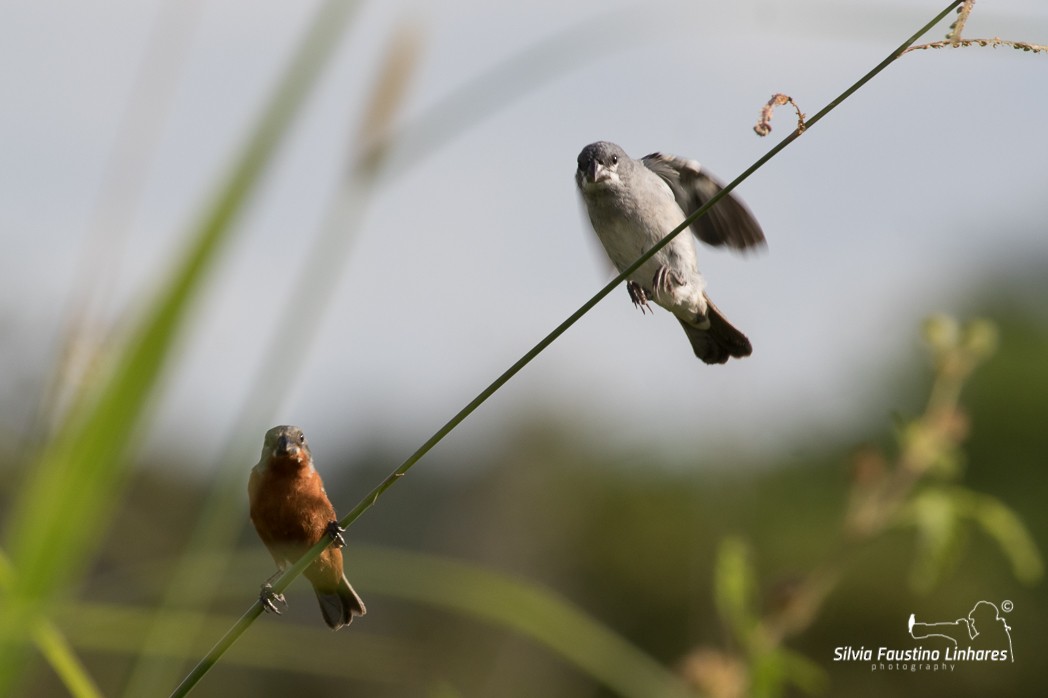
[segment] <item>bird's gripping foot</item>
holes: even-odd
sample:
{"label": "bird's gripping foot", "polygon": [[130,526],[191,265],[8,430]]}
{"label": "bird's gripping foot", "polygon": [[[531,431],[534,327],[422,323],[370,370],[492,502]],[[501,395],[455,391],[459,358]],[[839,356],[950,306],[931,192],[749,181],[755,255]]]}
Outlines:
{"label": "bird's gripping foot", "polygon": [[642,287],[637,283],[633,281],[628,281],[626,287],[631,300],[635,306],[639,308],[644,313],[645,311],[653,313],[648,303],[648,298],[646,293]]}
{"label": "bird's gripping foot", "polygon": [[335,547],[340,549],[346,547],[346,542],[342,534],[346,530],[340,526],[337,521],[331,521],[326,528],[326,533]]}
{"label": "bird's gripping foot", "polygon": [[262,585],[260,592],[259,599],[264,610],[268,613],[274,613],[280,616],[282,612],[277,604],[280,604],[285,610],[288,606],[283,594],[276,593],[268,581]]}

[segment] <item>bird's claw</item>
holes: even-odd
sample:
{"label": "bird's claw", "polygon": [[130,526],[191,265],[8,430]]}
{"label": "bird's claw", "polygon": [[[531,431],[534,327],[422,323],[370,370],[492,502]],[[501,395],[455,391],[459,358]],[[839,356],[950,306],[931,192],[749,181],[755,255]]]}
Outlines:
{"label": "bird's claw", "polygon": [[346,530],[340,526],[337,521],[331,521],[326,528],[326,533],[335,547],[340,549],[346,547],[346,542],[342,534]]}
{"label": "bird's claw", "polygon": [[268,613],[274,613],[278,615],[282,613],[277,604],[281,604],[285,610],[288,606],[283,594],[276,593],[269,582],[265,582],[260,589],[259,599],[264,611]]}
{"label": "bird's claw", "polygon": [[648,300],[647,295],[642,287],[637,283],[633,281],[628,281],[626,287],[631,300],[635,306],[641,310],[642,314],[646,311],[653,312],[648,304]]}
{"label": "bird's claw", "polygon": [[652,285],[653,287],[653,295],[656,300],[663,294],[672,294],[674,286],[683,286],[685,281],[678,272],[664,265],[659,267],[653,277]]}

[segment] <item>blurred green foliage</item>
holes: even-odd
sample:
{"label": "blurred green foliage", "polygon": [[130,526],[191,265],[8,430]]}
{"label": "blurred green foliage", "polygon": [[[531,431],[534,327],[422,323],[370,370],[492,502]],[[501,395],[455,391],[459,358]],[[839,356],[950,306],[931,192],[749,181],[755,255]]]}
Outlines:
{"label": "blurred green foliage", "polygon": [[[784,460],[751,462],[669,452],[609,452],[598,443],[579,439],[568,420],[522,417],[518,429],[481,462],[433,462],[353,528],[347,569],[369,603],[369,616],[335,636],[319,623],[307,588],[297,581],[289,590],[289,615],[262,618],[200,685],[193,695],[278,695],[286,693],[360,693],[372,696],[439,695],[619,695],[542,636],[570,638],[569,620],[580,613],[702,689],[706,695],[786,695],[813,692],[834,695],[1040,695],[1037,651],[1048,639],[1038,620],[1047,610],[1036,545],[1048,529],[1043,468],[1048,438],[1035,415],[1048,414],[1048,334],[1041,320],[1006,302],[983,308],[984,315],[1001,319],[999,353],[972,376],[966,396],[958,466],[943,470],[929,457],[928,477],[874,535],[847,517],[859,508],[857,491],[886,476],[906,453],[907,418],[896,446],[886,438],[888,421],[852,438],[858,450],[823,449],[814,435]],[[52,617],[106,695],[119,692],[201,501],[203,483],[173,478],[180,471],[155,462],[138,470],[114,528],[74,603],[58,606]],[[1016,663],[1007,667],[974,665],[943,674],[871,673],[865,665],[831,662],[835,646],[900,646],[909,612],[943,620],[958,617],[981,598],[1010,601]],[[182,660],[187,668],[249,603],[271,564],[247,526],[213,584],[218,593],[212,607],[199,609],[207,635],[191,644]],[[396,455],[380,450],[324,455],[332,500],[347,503],[381,477]],[[508,593],[487,593],[470,584],[503,579],[542,606],[547,596],[566,604],[565,623]],[[51,671],[38,667],[23,695],[57,695],[64,691]],[[922,381],[906,379],[896,404],[919,402]],[[927,542],[949,520],[944,551]],[[514,613],[530,617],[539,629],[522,632]],[[11,497],[12,471],[4,469],[3,498]],[[448,576],[434,570],[477,570]]]}
{"label": "blurred green foliage", "polygon": [[[119,347],[107,347],[108,366],[86,384],[63,415],[50,415],[58,424],[45,442],[26,449],[24,475],[5,521],[11,569],[0,581],[0,694],[9,691],[21,678],[31,637],[40,645],[40,632],[48,627],[44,612],[78,581],[119,499],[129,467],[126,455],[133,447],[161,375],[176,347],[195,299],[267,165],[330,54],[339,43],[340,32],[355,3],[331,2],[322,10],[258,120],[226,178],[214,190],[199,219],[187,231],[183,258],[170,265],[170,276]],[[65,661],[63,675],[71,678],[78,667]],[[77,678],[76,684],[88,685],[85,678]]]}
{"label": "blurred green foliage", "polygon": [[[881,424],[851,441],[883,444],[844,454],[820,435],[798,436],[799,455],[759,463],[694,452],[612,452],[580,437],[569,419],[522,419],[485,462],[433,462],[351,530],[350,576],[368,598],[369,616],[335,637],[321,625],[301,582],[291,588],[289,614],[260,620],[197,690],[196,695],[362,694],[372,696],[687,695],[686,683],[712,698],[827,692],[834,695],[1041,695],[1036,649],[1047,645],[1038,620],[1046,611],[1039,546],[1047,529],[1043,471],[1048,445],[1043,423],[1048,410],[1048,334],[1043,321],[1019,304],[994,299],[983,312],[1000,328],[1000,355],[971,378],[967,411],[957,408],[961,388],[999,342],[992,326],[935,319],[926,329],[934,378],[926,410],[899,422],[896,444],[889,446]],[[33,452],[0,454],[0,504],[11,563],[0,557],[0,688],[24,695],[165,694],[171,661],[187,668],[239,616],[272,566],[251,532],[228,526],[233,511],[211,483],[191,479],[169,462],[133,464],[125,458],[194,293],[266,163],[352,3],[328,3],[337,20],[318,19],[323,42],[307,43],[303,57],[211,208],[189,235],[188,255],[96,389],[78,402],[52,439]],[[965,667],[946,675],[872,674],[866,666],[831,662],[833,647],[896,645],[909,613],[951,619],[984,597],[1012,601],[1017,661],[1012,667]],[[343,508],[383,477],[405,448],[323,455],[331,473],[354,473],[351,481],[328,477],[328,491]],[[571,62],[550,48],[575,47],[569,32],[537,50],[548,61],[537,71],[532,53],[495,69],[470,96],[488,96],[481,109],[454,94],[447,113],[477,117],[511,97],[490,95],[513,69],[544,80]],[[356,176],[375,177],[396,144],[388,133],[362,134]],[[462,125],[447,117],[406,135],[432,148]],[[400,97],[379,92],[369,123],[389,124]],[[393,66],[406,81],[413,57]],[[918,398],[900,391],[899,405]]]}

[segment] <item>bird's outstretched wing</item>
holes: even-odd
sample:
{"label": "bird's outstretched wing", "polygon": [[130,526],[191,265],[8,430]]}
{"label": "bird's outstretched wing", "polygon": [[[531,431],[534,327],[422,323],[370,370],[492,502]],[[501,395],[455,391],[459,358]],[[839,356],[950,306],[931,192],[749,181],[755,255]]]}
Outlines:
{"label": "bird's outstretched wing", "polygon": [[[723,198],[703,216],[691,225],[691,229],[700,240],[712,246],[727,246],[740,250],[764,245],[766,241],[762,229],[748,209],[730,194]],[[721,190],[723,185],[716,179],[702,170],[699,162],[657,152],[643,157],[640,162],[666,182],[684,213],[689,215],[704,205]]]}

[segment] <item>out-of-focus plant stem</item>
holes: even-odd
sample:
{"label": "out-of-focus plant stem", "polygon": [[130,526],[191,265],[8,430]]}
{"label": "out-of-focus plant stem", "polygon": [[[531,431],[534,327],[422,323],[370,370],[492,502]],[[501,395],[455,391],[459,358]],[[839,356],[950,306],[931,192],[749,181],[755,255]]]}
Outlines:
{"label": "out-of-focus plant stem", "polygon": [[[826,598],[836,588],[852,560],[874,540],[893,527],[911,524],[919,530],[925,520],[934,518],[934,541],[921,569],[936,578],[954,529],[962,518],[972,519],[996,538],[1022,581],[1034,581],[1044,572],[1040,556],[1021,523],[1007,507],[992,498],[944,482],[959,477],[960,446],[968,434],[968,421],[959,403],[962,390],[976,368],[996,351],[996,330],[991,323],[977,319],[961,328],[953,319],[939,316],[929,319],[923,331],[934,371],[928,399],[921,414],[899,428],[899,449],[893,460],[869,449],[857,454],[848,508],[845,515],[843,539],[827,559],[792,584],[774,609],[755,620],[742,620],[757,617],[754,600],[731,590],[756,587],[755,574],[739,541],[725,541],[716,568],[718,582],[715,592],[724,624],[742,650],[740,656],[705,648],[693,653],[689,667],[694,684],[712,691],[712,698],[732,695],[738,689],[755,696],[779,696],[787,683],[816,685],[804,660],[783,647],[786,639],[807,630],[817,617]],[[951,515],[943,526],[942,519],[920,514],[932,506]],[[779,666],[781,673],[767,672],[769,665]]]}
{"label": "out-of-focus plant stem", "polygon": [[[339,522],[345,529],[375,504],[381,495],[406,474],[418,461],[474,411],[637,269],[742,182],[895,60],[911,45],[960,4],[962,0],[956,0],[809,120],[803,127],[799,127],[710,199],[704,206],[693,212],[679,225],[622,272],[503,373],[447,422],[403,463],[373,489]],[[256,602],[200,662],[175,690],[174,696],[186,695],[203,677],[262,611],[261,602]],[[273,591],[281,594],[328,545],[327,540],[320,540],[272,584]]]}

